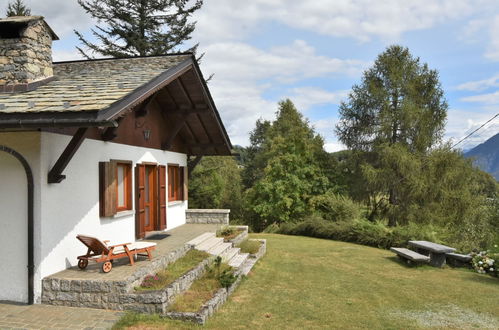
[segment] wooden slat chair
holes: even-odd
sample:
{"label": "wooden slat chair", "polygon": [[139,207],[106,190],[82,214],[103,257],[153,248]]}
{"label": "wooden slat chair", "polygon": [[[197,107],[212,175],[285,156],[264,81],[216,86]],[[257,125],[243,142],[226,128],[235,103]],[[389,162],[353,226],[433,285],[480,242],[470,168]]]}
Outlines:
{"label": "wooden slat chair", "polygon": [[131,265],[134,265],[134,255],[148,256],[149,260],[152,260],[152,251],[156,248],[156,243],[142,242],[118,244],[108,246],[109,241],[102,241],[94,237],[81,235],[77,235],[77,239],[81,241],[88,249],[87,254],[77,257],[78,261],[78,267],[83,270],[88,266],[88,261],[92,260],[98,263],[103,262],[102,267],[102,271],[106,273],[110,272],[112,268],[112,264],[113,260],[128,257]]}

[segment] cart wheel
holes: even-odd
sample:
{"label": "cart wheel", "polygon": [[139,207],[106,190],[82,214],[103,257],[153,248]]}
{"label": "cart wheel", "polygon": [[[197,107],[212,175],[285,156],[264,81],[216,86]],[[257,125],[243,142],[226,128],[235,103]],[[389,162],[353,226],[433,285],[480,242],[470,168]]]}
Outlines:
{"label": "cart wheel", "polygon": [[103,272],[105,273],[109,273],[111,271],[112,267],[112,263],[109,261],[107,261],[103,263],[102,268]]}
{"label": "cart wheel", "polygon": [[78,262],[78,267],[83,270],[84,269],[86,268],[88,264],[88,260],[80,259]]}

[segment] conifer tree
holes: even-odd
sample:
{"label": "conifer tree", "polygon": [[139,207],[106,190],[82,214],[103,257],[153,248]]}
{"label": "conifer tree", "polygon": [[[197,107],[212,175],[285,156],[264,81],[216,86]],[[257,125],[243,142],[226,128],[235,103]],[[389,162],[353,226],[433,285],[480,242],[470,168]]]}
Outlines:
{"label": "conifer tree", "polygon": [[6,15],[7,17],[18,16],[30,16],[31,14],[31,10],[24,4],[22,0],[16,0],[13,2],[8,4]]}
{"label": "conifer tree", "polygon": [[[88,53],[81,47],[76,47],[85,58],[92,58],[94,54],[119,58],[135,56],[162,55],[168,53],[180,51],[179,47],[191,38],[191,34],[194,30],[196,22],[189,22],[190,16],[203,5],[203,0],[197,0],[189,7],[188,1],[182,0],[78,0],[79,5],[89,14],[98,21],[99,25],[92,29],[92,34],[97,39],[95,43],[87,39],[78,31],[74,31],[84,46],[92,52]],[[197,44],[187,51],[193,51],[197,48]]]}

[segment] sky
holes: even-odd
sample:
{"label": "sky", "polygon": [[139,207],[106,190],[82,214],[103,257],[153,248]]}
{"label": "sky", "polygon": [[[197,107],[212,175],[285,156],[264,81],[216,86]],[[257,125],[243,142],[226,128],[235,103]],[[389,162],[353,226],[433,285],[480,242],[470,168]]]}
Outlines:
{"label": "sky", "polygon": [[[205,0],[203,6],[193,17],[197,24],[191,40],[199,43],[199,52],[205,52],[201,65],[205,77],[215,74],[208,86],[233,144],[248,146],[249,134],[258,118],[273,120],[279,100],[289,98],[324,138],[326,150],[331,152],[344,149],[333,130],[339,119],[338,108],[341,101],[346,99],[352,86],[360,82],[364,71],[372,65],[377,56],[390,45],[397,44],[408,47],[411,53],[437,71],[449,105],[445,139],[456,142],[499,112],[499,1],[489,0],[297,0]],[[90,37],[90,29],[97,23],[73,0],[24,0],[34,15],[42,15],[61,39],[53,43],[54,61],[81,59],[75,48],[80,43],[72,31],[75,29]],[[499,132],[499,116],[459,146],[467,150]],[[0,8],[7,6],[8,0],[0,0]]]}

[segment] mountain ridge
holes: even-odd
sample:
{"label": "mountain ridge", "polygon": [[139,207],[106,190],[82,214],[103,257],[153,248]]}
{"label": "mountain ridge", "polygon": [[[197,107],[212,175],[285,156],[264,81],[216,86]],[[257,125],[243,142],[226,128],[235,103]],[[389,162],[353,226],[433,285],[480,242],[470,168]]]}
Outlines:
{"label": "mountain ridge", "polygon": [[495,179],[499,181],[499,133],[468,151],[464,153],[464,156],[468,158],[474,158],[474,164],[483,170],[491,174]]}

